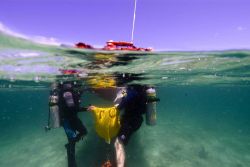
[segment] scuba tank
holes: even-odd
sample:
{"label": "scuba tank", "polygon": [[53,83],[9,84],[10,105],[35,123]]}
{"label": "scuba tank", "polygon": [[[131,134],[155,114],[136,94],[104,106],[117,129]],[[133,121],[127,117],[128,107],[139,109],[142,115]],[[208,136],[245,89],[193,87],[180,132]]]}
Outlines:
{"label": "scuba tank", "polygon": [[[67,117],[73,108],[73,110],[77,110],[80,108],[77,108],[80,103],[80,101],[81,89],[74,89],[74,85],[79,87],[75,82],[73,83],[69,82],[67,83],[56,83],[52,84],[49,99],[49,106],[48,123],[46,127],[45,128],[46,131],[51,129],[53,128],[57,128],[61,127],[63,118],[66,114]],[[68,110],[67,112],[63,111],[64,109]],[[74,100],[77,99],[79,100]]]}
{"label": "scuba tank", "polygon": [[50,130],[52,128],[59,128],[61,125],[60,120],[59,103],[59,92],[57,87],[55,86],[57,85],[52,85],[52,89],[50,93],[49,100],[49,109],[48,124],[45,128],[45,130]]}
{"label": "scuba tank", "polygon": [[160,100],[157,98],[156,97],[156,92],[154,88],[148,88],[146,91],[147,102],[146,105],[146,124],[148,125],[152,125],[150,126],[156,125],[156,102]]}

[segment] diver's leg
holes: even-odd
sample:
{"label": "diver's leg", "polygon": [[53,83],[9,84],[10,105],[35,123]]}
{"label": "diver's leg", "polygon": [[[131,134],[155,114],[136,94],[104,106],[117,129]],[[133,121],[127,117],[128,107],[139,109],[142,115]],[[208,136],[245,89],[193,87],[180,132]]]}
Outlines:
{"label": "diver's leg", "polygon": [[65,145],[65,146],[67,150],[68,167],[76,167],[77,165],[76,166],[75,153],[75,143],[76,133],[72,128],[70,125],[69,121],[67,120],[66,122],[66,119],[63,123],[63,126],[69,142]]}
{"label": "diver's leg", "polygon": [[138,130],[141,126],[143,121],[143,119],[142,115],[136,115],[132,117],[129,119],[129,126],[131,131],[129,132],[134,132]]}
{"label": "diver's leg", "polygon": [[123,117],[121,120],[121,128],[117,138],[115,141],[115,145],[116,157],[117,167],[124,167],[125,161],[125,152],[124,145],[127,145],[128,141],[129,141],[130,137],[135,131],[139,129],[143,121],[143,119],[141,115],[137,115],[139,116],[129,117]]}
{"label": "diver's leg", "polygon": [[78,135],[77,133],[76,139],[75,137],[76,142],[80,140],[82,138],[87,134],[87,130],[85,126],[83,125],[82,121],[78,118],[77,117],[74,121],[74,129],[76,129],[79,133]]}
{"label": "diver's leg", "polygon": [[117,167],[124,167],[125,161],[125,152],[124,147],[122,143],[119,139],[118,136],[115,141],[115,145],[116,159]]}
{"label": "diver's leg", "polygon": [[65,146],[67,150],[68,167],[77,167],[75,157],[75,142],[69,141],[69,143],[65,145]]}
{"label": "diver's leg", "polygon": [[130,116],[122,117],[121,122],[121,126],[118,136],[119,140],[125,145],[127,145],[130,138],[133,133],[139,129],[142,124],[143,120],[142,116],[138,115],[140,116],[132,116],[134,117]]}

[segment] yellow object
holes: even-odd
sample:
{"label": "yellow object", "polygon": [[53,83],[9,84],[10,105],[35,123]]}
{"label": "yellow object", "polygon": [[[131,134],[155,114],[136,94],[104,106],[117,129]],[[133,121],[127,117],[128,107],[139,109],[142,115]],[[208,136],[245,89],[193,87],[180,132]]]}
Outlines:
{"label": "yellow object", "polygon": [[94,114],[95,122],[95,129],[97,133],[100,137],[104,138],[106,142],[110,144],[111,139],[116,136],[117,136],[118,133],[120,128],[120,124],[119,113],[116,107],[106,108],[102,108],[94,107],[92,110]]}
{"label": "yellow object", "polygon": [[102,63],[103,64],[109,62],[114,63],[112,62],[117,62],[117,59],[115,54],[95,54],[94,57],[96,60],[97,61],[101,61]]}
{"label": "yellow object", "polygon": [[116,82],[114,78],[110,76],[104,75],[96,75],[95,77],[91,78],[88,79],[87,82],[92,88],[112,88],[116,87]]}

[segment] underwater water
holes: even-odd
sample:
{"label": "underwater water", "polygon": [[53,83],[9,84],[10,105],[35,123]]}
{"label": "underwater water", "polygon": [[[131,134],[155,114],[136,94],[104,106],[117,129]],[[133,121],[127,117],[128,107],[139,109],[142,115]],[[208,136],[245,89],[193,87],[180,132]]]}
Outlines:
{"label": "underwater water", "polygon": [[[247,167],[250,163],[250,63],[250,51],[179,52],[154,52],[150,53],[122,52],[111,52],[84,50],[64,47],[55,47],[40,45],[21,39],[8,36],[0,33],[0,125],[1,129],[0,142],[0,166],[5,167],[9,166],[16,167],[24,166],[29,167],[37,166],[42,167],[67,167],[67,156],[65,146],[67,139],[62,127],[45,132],[44,128],[48,120],[48,100],[51,82],[63,82],[69,80],[80,80],[84,88],[106,88],[114,86],[122,86],[133,83],[151,85],[155,86],[160,102],[157,103],[157,124],[153,126],[145,125],[145,119],[140,129],[133,134],[126,148],[126,166],[131,167],[141,166],[146,167],[219,167],[223,166],[232,167]],[[104,140],[98,137],[94,129],[92,114],[84,112],[79,114],[79,116],[88,129],[88,135],[76,145],[76,158],[78,166],[98,167],[108,159],[114,160],[114,149],[112,144],[106,144]],[[112,101],[104,98],[91,91],[84,91],[82,98],[82,105],[94,104],[100,106],[112,106]],[[65,69],[77,70],[74,74],[62,74]]]}

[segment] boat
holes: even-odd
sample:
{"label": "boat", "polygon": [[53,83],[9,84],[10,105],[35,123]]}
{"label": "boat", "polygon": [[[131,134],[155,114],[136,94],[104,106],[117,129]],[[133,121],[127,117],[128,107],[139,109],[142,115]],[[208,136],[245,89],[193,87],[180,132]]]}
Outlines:
{"label": "boat", "polygon": [[94,47],[90,45],[85,43],[80,42],[76,44],[75,45],[76,48],[87,49],[94,49]]}
{"label": "boat", "polygon": [[134,46],[133,42],[120,41],[116,41],[110,40],[106,42],[106,46],[103,46],[105,47],[101,49],[103,50],[107,50],[111,51],[116,50],[137,51],[152,51],[152,48],[143,48]]}
{"label": "boat", "polygon": [[121,41],[116,41],[110,40],[106,42],[106,46],[103,46],[105,47],[101,50],[117,50],[121,51],[119,50],[134,51],[152,51],[152,48],[145,48],[137,47],[133,44],[134,36],[135,23],[136,13],[136,8],[137,0],[135,0],[134,9],[134,14],[132,26],[131,38],[131,42]]}
{"label": "boat", "polygon": [[75,75],[80,73],[80,71],[75,69],[59,69],[60,72],[64,75]]}
{"label": "boat", "polygon": [[90,45],[84,44],[86,43],[81,43],[81,42],[75,45],[77,48],[86,49],[102,50],[113,51],[117,51],[115,50],[122,51],[151,51],[154,49],[150,48],[145,48],[137,47],[133,44],[134,36],[135,22],[136,12],[136,8],[137,0],[135,0],[134,9],[134,14],[132,27],[131,38],[131,42],[121,41],[115,41],[111,40],[107,41],[105,46],[102,48],[95,48]]}

